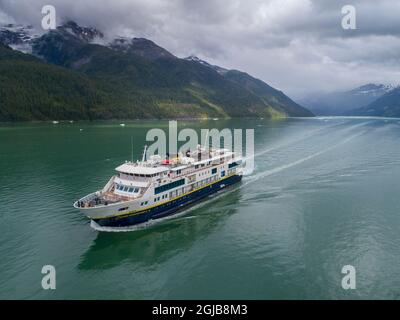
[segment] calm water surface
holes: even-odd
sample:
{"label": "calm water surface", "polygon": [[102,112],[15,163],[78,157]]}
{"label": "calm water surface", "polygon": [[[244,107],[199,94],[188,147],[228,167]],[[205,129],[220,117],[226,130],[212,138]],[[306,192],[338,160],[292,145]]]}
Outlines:
{"label": "calm water surface", "polygon": [[[126,122],[125,128],[114,122],[0,125],[0,298],[57,299],[184,299],[188,298],[235,299],[321,299],[400,298],[400,119],[371,119],[320,118],[310,119],[181,122],[179,127],[210,128],[255,128],[256,170],[238,186],[187,211],[184,215],[158,223],[146,229],[119,233],[100,233],[91,228],[87,220],[72,208],[72,203],[78,198],[103,186],[112,174],[115,167],[131,157],[131,136],[134,136],[134,157],[140,157],[147,130],[156,127],[167,129],[167,122]],[[41,267],[48,264],[55,265],[57,272],[57,289],[52,291],[41,290]],[[357,289],[345,291],[341,287],[341,267],[350,264],[357,269]]]}

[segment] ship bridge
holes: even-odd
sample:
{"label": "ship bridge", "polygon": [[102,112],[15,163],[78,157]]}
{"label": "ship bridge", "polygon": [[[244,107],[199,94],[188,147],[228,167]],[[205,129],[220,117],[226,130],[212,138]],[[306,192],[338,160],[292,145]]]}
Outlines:
{"label": "ship bridge", "polygon": [[153,177],[158,176],[162,173],[165,173],[169,171],[169,167],[159,166],[156,167],[150,166],[137,165],[136,163],[124,163],[116,168],[115,170],[120,173],[136,177]]}

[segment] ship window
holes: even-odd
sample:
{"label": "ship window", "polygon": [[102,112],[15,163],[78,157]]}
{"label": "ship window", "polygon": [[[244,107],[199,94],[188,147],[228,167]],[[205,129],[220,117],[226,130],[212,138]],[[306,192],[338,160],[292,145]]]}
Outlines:
{"label": "ship window", "polygon": [[238,163],[236,162],[232,162],[234,163],[231,163],[227,166],[230,168],[232,168],[238,165]]}
{"label": "ship window", "polygon": [[143,204],[147,205],[148,203],[148,201],[144,201],[146,202]]}
{"label": "ship window", "polygon": [[216,174],[217,172],[217,168],[213,168],[215,169],[212,169],[212,174]]}
{"label": "ship window", "polygon": [[178,187],[185,184],[185,179],[183,179],[163,185],[155,188],[155,194],[158,194],[166,191],[170,189]]}
{"label": "ship window", "polygon": [[128,209],[130,207],[126,207],[118,209],[118,211],[124,211]]}
{"label": "ship window", "polygon": [[129,188],[128,192],[131,193],[134,191],[134,188]]}
{"label": "ship window", "polygon": [[139,192],[139,188],[135,188],[134,191],[136,193],[138,193]]}
{"label": "ship window", "polygon": [[123,190],[125,193],[128,189],[128,187],[125,186]]}

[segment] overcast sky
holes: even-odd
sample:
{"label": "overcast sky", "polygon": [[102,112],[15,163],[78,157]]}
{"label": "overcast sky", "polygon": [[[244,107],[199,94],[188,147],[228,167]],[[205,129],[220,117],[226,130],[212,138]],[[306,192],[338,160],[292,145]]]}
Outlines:
{"label": "overcast sky", "polygon": [[[242,70],[265,81],[295,98],[320,90],[327,91],[347,89],[370,82],[400,84],[400,0],[394,0],[261,0],[78,0],[0,0],[0,22],[28,23],[40,27],[41,9],[44,4],[53,4],[57,11],[58,23],[67,18],[74,19],[80,24],[94,26],[110,36],[121,35],[149,38],[181,58],[192,54],[219,66]],[[342,16],[341,9],[346,3],[356,7],[357,30],[344,30],[341,25]]]}

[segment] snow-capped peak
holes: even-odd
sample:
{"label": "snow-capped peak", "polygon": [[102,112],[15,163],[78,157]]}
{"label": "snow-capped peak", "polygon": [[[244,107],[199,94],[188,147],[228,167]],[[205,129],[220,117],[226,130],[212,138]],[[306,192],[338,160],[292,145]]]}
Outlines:
{"label": "snow-capped peak", "polygon": [[186,56],[185,60],[196,62],[204,65],[211,66],[209,63],[201,59],[194,55],[191,55],[187,57]]}
{"label": "snow-capped peak", "polygon": [[78,25],[76,22],[72,21],[67,21],[67,22],[58,27],[57,29],[62,32],[66,32],[68,34],[78,38],[79,39],[88,42],[96,42],[101,41],[104,37],[103,33],[102,33],[96,29],[91,27],[86,27]]}
{"label": "snow-capped peak", "polygon": [[367,95],[380,96],[396,88],[398,86],[391,84],[380,84],[370,83],[365,85],[364,85],[352,90],[351,93],[358,95]]}
{"label": "snow-capped peak", "polygon": [[41,35],[31,26],[26,26],[14,24],[6,24],[4,25],[0,25],[0,43],[7,45],[16,50],[21,51],[27,53],[32,53],[32,41]]}

